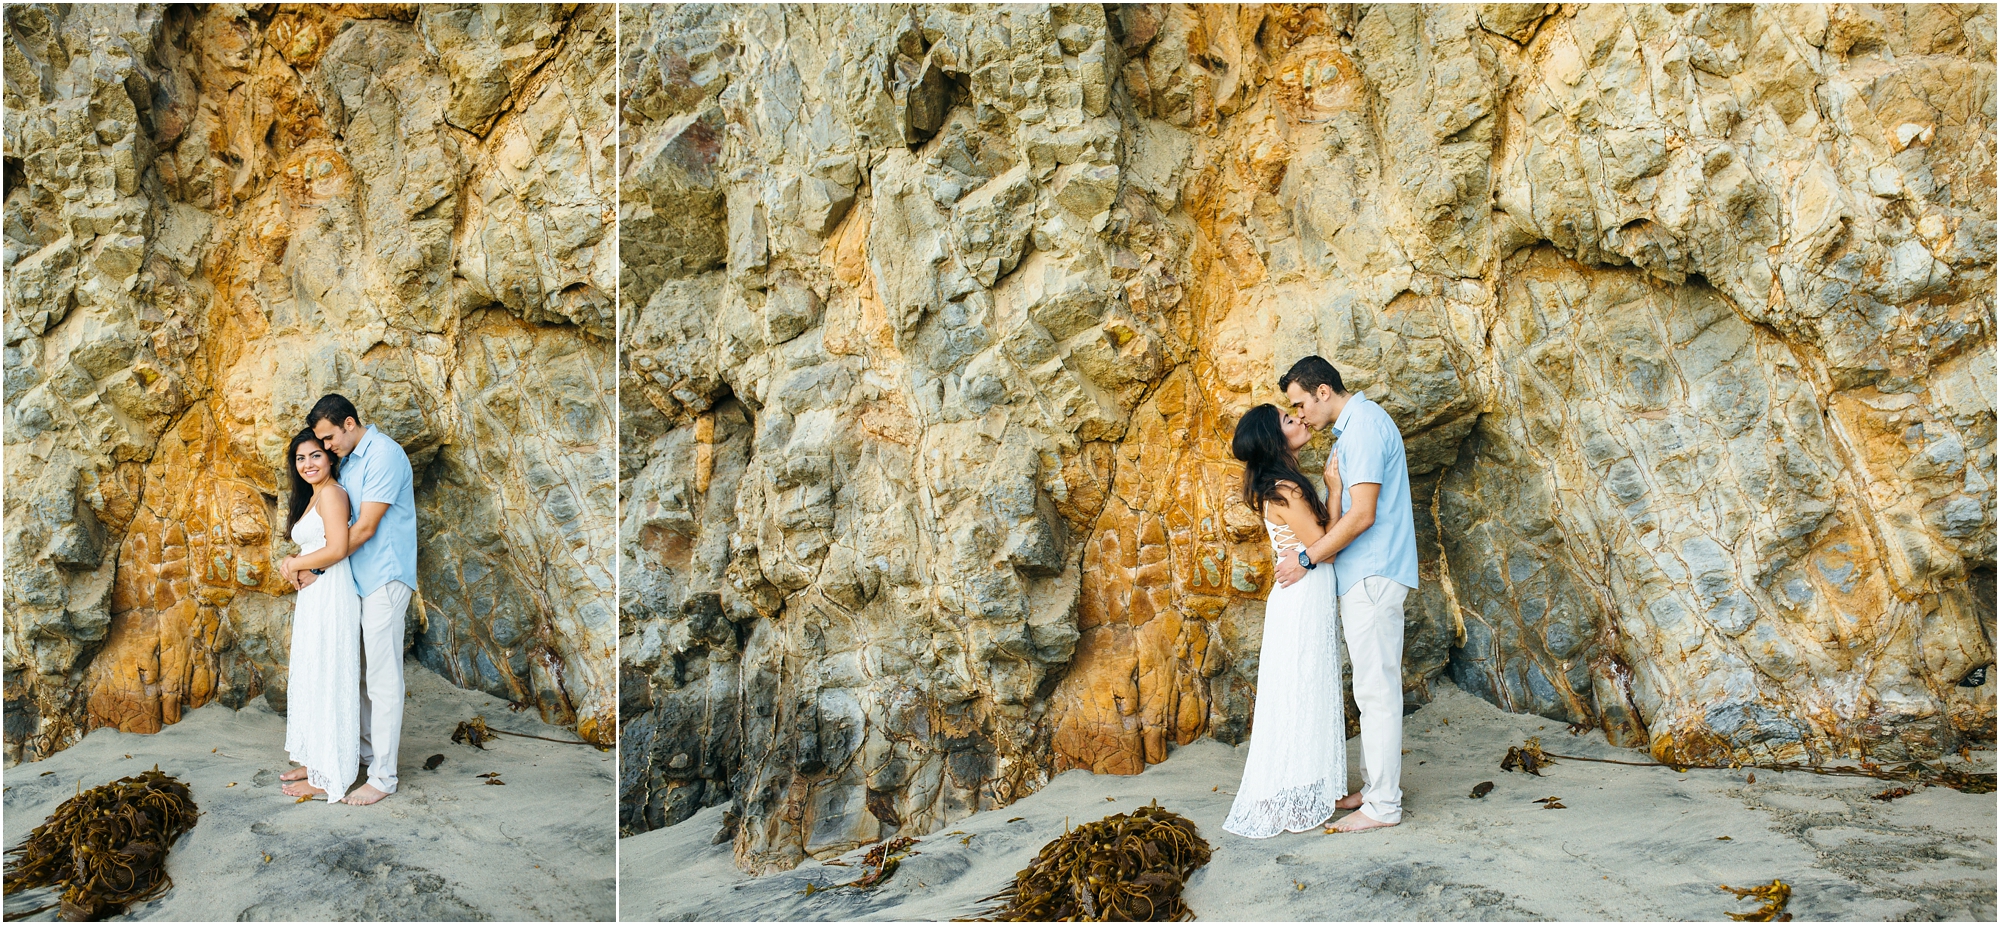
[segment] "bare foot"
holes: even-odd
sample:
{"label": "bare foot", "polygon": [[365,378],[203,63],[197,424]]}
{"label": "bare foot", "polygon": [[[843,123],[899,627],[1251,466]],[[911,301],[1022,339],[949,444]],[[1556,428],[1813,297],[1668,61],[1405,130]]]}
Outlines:
{"label": "bare foot", "polygon": [[352,805],[368,805],[379,801],[389,795],[377,788],[371,783],[365,783],[364,785],[350,792],[343,798],[343,802]]}
{"label": "bare foot", "polygon": [[280,779],[284,781],[293,781],[304,780],[307,776],[307,768],[303,766],[299,766],[291,769],[281,774]]}
{"label": "bare foot", "polygon": [[1335,804],[1336,808],[1340,810],[1356,810],[1364,803],[1361,793],[1357,791],[1341,798]]}
{"label": "bare foot", "polygon": [[325,796],[327,791],[304,781],[293,781],[282,788],[282,792],[287,796],[298,797]]}
{"label": "bare foot", "polygon": [[1352,833],[1393,826],[1399,823],[1384,823],[1367,816],[1365,812],[1357,811],[1344,817],[1326,828],[1325,833]]}

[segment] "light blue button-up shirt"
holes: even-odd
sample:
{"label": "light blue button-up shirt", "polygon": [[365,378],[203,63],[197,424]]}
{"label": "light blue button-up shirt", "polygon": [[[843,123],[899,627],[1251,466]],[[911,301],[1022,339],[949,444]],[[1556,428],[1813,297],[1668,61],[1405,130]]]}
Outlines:
{"label": "light blue button-up shirt", "polygon": [[1353,504],[1348,489],[1357,483],[1375,483],[1381,486],[1374,523],[1334,556],[1337,594],[1345,594],[1370,576],[1384,576],[1414,590],[1418,585],[1418,562],[1408,470],[1403,439],[1391,417],[1362,393],[1354,393],[1333,425],[1343,487],[1340,502],[1340,514],[1345,515]]}
{"label": "light blue button-up shirt", "polygon": [[350,553],[348,560],[357,592],[364,597],[391,581],[401,581],[413,590],[417,587],[416,518],[414,507],[413,472],[407,456],[398,443],[370,426],[351,454],[342,461],[339,482],[348,494],[351,508],[350,527],[358,520],[364,502],[380,502],[389,504],[372,538]]}

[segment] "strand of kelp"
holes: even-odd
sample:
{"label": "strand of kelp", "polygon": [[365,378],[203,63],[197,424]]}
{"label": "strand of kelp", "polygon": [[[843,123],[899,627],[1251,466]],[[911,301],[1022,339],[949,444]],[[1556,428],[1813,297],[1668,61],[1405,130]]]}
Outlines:
{"label": "strand of kelp", "polygon": [[490,728],[481,716],[475,716],[472,720],[459,722],[451,737],[451,742],[467,744],[484,750],[486,742],[493,741],[496,735],[507,735],[516,737],[534,739],[561,744],[576,744],[589,745],[601,751],[608,751],[610,747],[581,740],[566,740]]}
{"label": "strand of kelp", "polygon": [[[60,884],[61,916],[66,921],[93,921],[123,912],[127,905],[155,898],[173,885],[164,867],[169,846],[198,822],[199,812],[187,785],[153,767],[150,771],[86,790],[63,802],[22,844],[5,852],[4,894]],[[48,909],[44,908],[6,916],[11,920]]]}
{"label": "strand of kelp", "polygon": [[1187,877],[1210,860],[1212,850],[1191,821],[1154,803],[1149,806],[1080,826],[1045,845],[1028,869],[1022,870],[1008,888],[982,901],[1004,903],[982,919],[990,921],[1189,921],[1195,916],[1181,899]]}
{"label": "strand of kelp", "polygon": [[1502,771],[1520,769],[1536,775],[1554,759],[1559,759],[1640,767],[1662,767],[1683,773],[1691,769],[1718,770],[1767,770],[1779,772],[1803,772],[1826,776],[1860,777],[1946,787],[1970,794],[1995,793],[1995,774],[1988,772],[1972,772],[1913,761],[1887,767],[1864,763],[1862,767],[1844,766],[1828,766],[1791,762],[1716,765],[1626,761],[1614,759],[1577,756],[1546,752],[1541,747],[1539,737],[1530,737],[1523,746],[1511,746],[1502,761]]}

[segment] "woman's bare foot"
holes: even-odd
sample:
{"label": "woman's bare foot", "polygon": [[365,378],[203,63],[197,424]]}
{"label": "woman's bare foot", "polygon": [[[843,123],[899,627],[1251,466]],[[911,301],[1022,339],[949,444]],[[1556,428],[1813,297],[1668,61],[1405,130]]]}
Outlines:
{"label": "woman's bare foot", "polygon": [[1338,810],[1354,810],[1359,808],[1363,802],[1362,794],[1358,791],[1340,798],[1335,805]]}
{"label": "woman's bare foot", "polygon": [[299,766],[286,771],[280,775],[280,779],[286,782],[304,780],[307,776],[308,772],[306,766]]}
{"label": "woman's bare foot", "polygon": [[302,780],[295,780],[282,788],[282,792],[288,796],[298,797],[325,796],[327,791]]}
{"label": "woman's bare foot", "polygon": [[1368,816],[1363,811],[1355,811],[1325,828],[1325,833],[1352,833],[1393,826],[1399,823],[1387,823],[1378,821]]}
{"label": "woman's bare foot", "polygon": [[350,792],[343,798],[343,802],[353,805],[368,805],[379,801],[389,795],[375,787],[372,783],[364,783],[364,785]]}

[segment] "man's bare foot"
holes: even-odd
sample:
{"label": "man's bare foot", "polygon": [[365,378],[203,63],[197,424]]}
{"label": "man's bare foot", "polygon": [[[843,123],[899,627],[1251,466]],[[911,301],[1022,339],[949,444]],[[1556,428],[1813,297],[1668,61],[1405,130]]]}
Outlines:
{"label": "man's bare foot", "polygon": [[299,766],[286,771],[280,775],[280,779],[287,782],[302,780],[306,778],[308,773],[307,768],[303,766]]}
{"label": "man's bare foot", "polygon": [[1335,805],[1338,810],[1356,810],[1364,803],[1361,793],[1357,791],[1340,798]]}
{"label": "man's bare foot", "polygon": [[324,796],[327,791],[304,781],[294,781],[281,788],[285,795],[295,797]]}
{"label": "man's bare foot", "polygon": [[353,805],[368,805],[379,801],[389,795],[377,788],[371,783],[364,783],[362,786],[350,792],[343,798],[343,802]]}
{"label": "man's bare foot", "polygon": [[1325,833],[1352,833],[1393,826],[1399,823],[1387,823],[1378,821],[1368,816],[1363,811],[1356,811],[1326,827]]}

